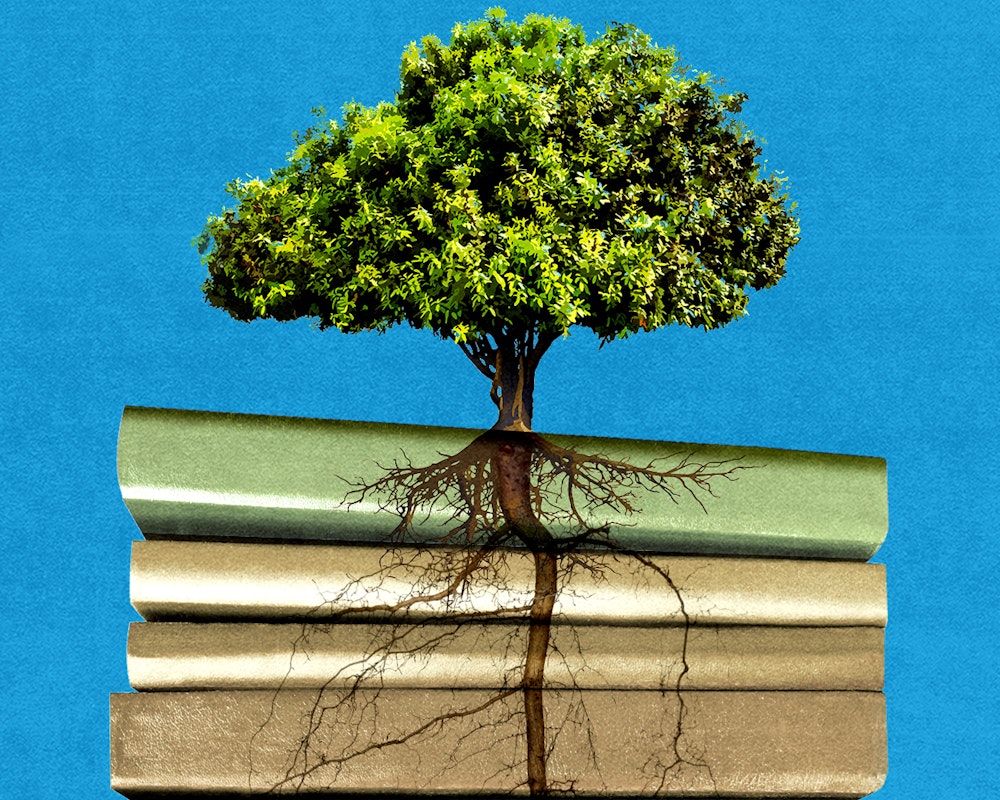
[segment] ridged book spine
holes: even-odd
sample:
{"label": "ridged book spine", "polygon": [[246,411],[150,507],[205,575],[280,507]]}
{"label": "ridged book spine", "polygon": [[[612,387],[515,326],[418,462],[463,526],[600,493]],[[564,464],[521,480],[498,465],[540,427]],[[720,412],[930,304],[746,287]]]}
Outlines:
{"label": "ridged book spine", "polygon": [[[280,544],[139,540],[132,543],[131,604],[148,621],[185,620],[353,621],[396,620],[527,619],[534,588],[534,567],[531,554],[521,550],[492,551],[465,588],[441,596],[455,571],[468,563],[463,549],[395,548],[356,545]],[[694,556],[627,556],[596,552],[583,563],[568,561],[554,605],[553,619],[566,623],[646,626],[711,624],[833,627],[846,626],[885,627],[887,614],[885,568],[882,564],[804,560]]]}
{"label": "ridged book spine", "polygon": [[[464,451],[480,432],[462,429],[129,407],[123,412],[118,445],[118,473],[123,498],[144,536],[236,539],[384,541],[400,523],[393,502],[378,494],[379,482],[395,465],[428,466]],[[693,466],[705,466],[700,476],[715,475],[711,480],[665,478],[658,490],[623,489],[624,504],[592,503],[575,522],[603,530],[620,547],[642,551],[867,560],[878,550],[887,530],[886,468],[883,459],[772,449],[588,437],[544,436],[563,457],[600,466],[591,485],[600,492],[608,464],[665,470],[690,475]],[[437,541],[455,520],[454,509],[433,505],[415,509],[409,534],[414,543]],[[560,493],[559,475],[549,475],[552,507],[565,512],[569,499]],[[571,524],[558,516],[548,526],[555,537],[572,534]]]}
{"label": "ridged book spine", "polygon": [[[132,623],[128,639],[128,672],[131,685],[139,691],[179,691],[221,689],[351,688],[357,686],[416,689],[495,689],[523,685],[529,625],[471,623],[452,625],[197,623]],[[553,655],[545,670],[545,688],[666,691],[676,688],[707,690],[832,690],[881,691],[883,683],[883,629],[864,627],[817,628],[753,626],[661,626],[657,627],[573,626],[552,625],[549,647]]]}
{"label": "ridged book spine", "polygon": [[[519,693],[460,690],[358,690],[347,694],[298,690],[112,694],[112,788],[132,798],[151,793],[293,794],[298,792],[484,794],[525,793],[523,766],[525,756]],[[547,767],[550,787],[584,796],[861,797],[878,789],[886,775],[884,696],[871,692],[625,692],[552,690],[545,693],[546,718],[552,722]]]}

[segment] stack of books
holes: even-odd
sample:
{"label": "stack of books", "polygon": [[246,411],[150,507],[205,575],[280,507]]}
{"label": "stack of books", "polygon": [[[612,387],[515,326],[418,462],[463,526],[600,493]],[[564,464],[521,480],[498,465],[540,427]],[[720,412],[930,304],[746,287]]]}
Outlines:
{"label": "stack of books", "polygon": [[483,438],[469,430],[127,407],[122,420],[118,461],[121,494],[145,538],[133,543],[130,600],[144,620],[128,629],[128,672],[134,692],[111,695],[111,787],[128,797],[274,794],[499,795],[512,793],[690,797],[859,798],[880,788],[887,769],[882,642],[887,612],[884,566],[869,562],[887,530],[886,471],[882,459],[778,450],[561,436],[535,437],[530,501],[555,544],[542,553],[522,546],[505,526],[490,455],[455,460]]}

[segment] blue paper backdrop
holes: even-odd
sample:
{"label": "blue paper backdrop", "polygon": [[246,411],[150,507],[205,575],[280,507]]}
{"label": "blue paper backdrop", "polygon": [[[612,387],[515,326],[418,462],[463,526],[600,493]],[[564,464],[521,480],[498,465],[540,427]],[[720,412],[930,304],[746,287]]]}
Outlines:
{"label": "blue paper backdrop", "polygon": [[[203,269],[189,241],[224,203],[227,180],[279,166],[314,105],[389,99],[397,86],[399,54],[409,41],[482,14],[479,3],[367,2],[64,3],[19,1],[0,25],[0,223],[2,321],[2,660],[6,702],[0,734],[1,793],[14,798],[113,797],[108,785],[108,693],[126,690],[129,542],[138,535],[117,493],[115,439],[122,405],[132,404],[486,427],[494,421],[486,384],[455,346],[408,329],[354,337],[313,331],[308,324],[239,324],[201,302]],[[985,2],[881,4],[581,2],[508,5],[512,17],[534,10],[569,17],[594,34],[609,20],[633,22],[699,69],[714,72],[751,96],[745,114],[773,166],[788,173],[804,232],[782,284],[752,300],[750,317],[720,332],[663,331],[599,349],[593,336],[577,334],[553,347],[538,373],[536,427],[542,430],[727,443],[880,455],[889,461],[891,528],[878,558],[889,565],[890,617],[886,646],[891,770],[878,800],[990,797],[997,792],[996,613],[997,452],[998,188],[998,14]]]}

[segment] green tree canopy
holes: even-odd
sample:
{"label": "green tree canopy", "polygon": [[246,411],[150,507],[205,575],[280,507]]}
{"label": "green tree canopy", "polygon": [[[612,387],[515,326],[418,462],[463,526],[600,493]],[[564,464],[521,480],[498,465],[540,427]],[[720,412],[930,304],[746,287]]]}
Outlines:
{"label": "green tree canopy", "polygon": [[227,187],[238,206],[210,219],[200,239],[210,277],[203,287],[208,301],[241,320],[315,318],[321,327],[346,331],[379,330],[404,322],[458,342],[479,370],[492,380],[500,427],[529,428],[535,366],[549,345],[576,324],[591,329],[605,341],[671,324],[714,329],[744,314],[750,291],[775,285],[799,230],[779,176],[763,174],[759,146],[737,119],[745,95],[719,93],[711,76],[682,67],[673,50],[660,48],[634,26],[614,24],[592,42],[570,21],[532,15],[516,24],[494,9],[484,19],[454,27],[449,45],[430,35],[403,52],[400,88],[393,103],[345,106],[342,121],[322,121],[299,137],[288,164],[265,180],[236,180]]}

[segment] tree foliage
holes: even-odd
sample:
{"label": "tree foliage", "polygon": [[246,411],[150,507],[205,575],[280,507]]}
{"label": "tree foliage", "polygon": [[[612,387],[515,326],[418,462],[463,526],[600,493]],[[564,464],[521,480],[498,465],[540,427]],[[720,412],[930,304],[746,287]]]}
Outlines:
{"label": "tree foliage", "polygon": [[521,336],[521,357],[545,337],[544,346],[576,325],[591,329],[605,341],[670,324],[716,328],[744,314],[750,291],[773,286],[783,275],[787,254],[797,240],[798,225],[779,176],[765,174],[759,145],[737,119],[746,95],[720,92],[711,76],[683,67],[673,50],[660,48],[632,25],[614,24],[592,42],[570,21],[534,15],[513,23],[497,8],[478,21],[456,26],[447,45],[431,35],[404,50],[396,102],[370,107],[349,103],[340,121],[322,120],[299,137],[287,164],[266,179],[235,180],[227,188],[238,205],[210,218],[199,240],[210,275],[203,288],[209,302],[241,320],[315,318],[321,327],[354,332],[405,323],[480,349],[465,352],[497,384],[500,366],[488,367],[504,336]]}

